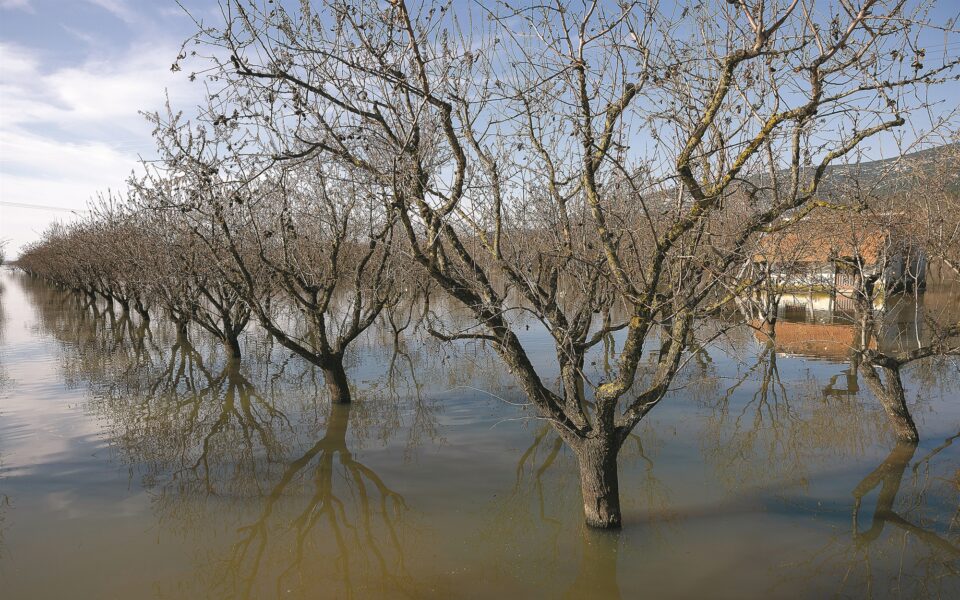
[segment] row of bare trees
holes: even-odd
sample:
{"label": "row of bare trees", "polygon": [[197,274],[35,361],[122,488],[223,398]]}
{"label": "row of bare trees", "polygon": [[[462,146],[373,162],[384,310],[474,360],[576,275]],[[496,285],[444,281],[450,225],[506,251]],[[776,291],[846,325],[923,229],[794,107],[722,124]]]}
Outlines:
{"label": "row of bare trees", "polygon": [[[894,144],[897,131],[939,128],[953,116],[932,103],[936,87],[958,77],[954,25],[930,21],[925,0],[812,0],[546,3],[532,5],[325,1],[292,5],[264,0],[223,0],[221,22],[201,21],[174,67],[195,69],[210,93],[194,121],[172,110],[152,115],[159,153],[125,193],[123,209],[101,210],[93,221],[53,232],[20,260],[32,272],[147,314],[153,305],[180,319],[197,321],[239,352],[237,335],[252,316],[287,348],[323,369],[334,402],[350,399],[342,360],[347,347],[389,307],[429,284],[467,311],[473,323],[435,333],[446,340],[477,339],[491,344],[541,417],[553,426],[578,459],[586,523],[603,528],[620,526],[617,453],[634,428],[665,396],[698,340],[698,324],[759,282],[750,265],[759,235],[786,229],[831,203],[818,190],[833,163],[858,161],[868,143]],[[549,377],[520,334],[519,315],[531,315],[548,330],[560,378]],[[588,367],[587,354],[616,331],[624,340],[613,369],[599,374]],[[931,35],[948,43],[926,47]]]}

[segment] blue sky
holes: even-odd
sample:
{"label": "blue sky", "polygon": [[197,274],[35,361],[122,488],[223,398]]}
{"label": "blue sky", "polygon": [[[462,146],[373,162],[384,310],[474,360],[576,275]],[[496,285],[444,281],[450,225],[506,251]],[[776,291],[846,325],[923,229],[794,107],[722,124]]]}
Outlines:
{"label": "blue sky", "polygon": [[[184,40],[196,31],[194,23],[174,0],[0,0],[0,240],[9,240],[8,253],[15,255],[24,244],[36,239],[52,221],[75,218],[70,210],[82,210],[91,197],[108,187],[119,188],[138,162],[138,156],[149,157],[152,153],[151,129],[138,111],[161,109],[167,93],[175,107],[191,107],[201,99],[201,82],[189,83],[188,72],[171,72],[170,68]],[[220,21],[217,0],[184,0],[189,9],[197,18]],[[960,0],[938,0],[931,21],[945,23],[960,12]],[[940,110],[956,107],[960,88],[956,83],[939,90]],[[945,49],[942,39],[922,40],[933,51],[960,52],[954,39]],[[35,206],[55,207],[53,211]]]}
{"label": "blue sky", "polygon": [[[138,111],[162,108],[165,92],[176,105],[193,104],[199,97],[199,84],[189,84],[186,73],[169,71],[184,39],[194,32],[194,25],[173,0],[0,0],[0,202],[0,239],[9,240],[8,253],[14,255],[23,244],[35,239],[52,220],[72,218],[71,212],[12,206],[26,204],[81,210],[92,195],[108,187],[118,188],[136,165],[138,155],[151,155],[150,128]],[[197,10],[199,15],[216,10],[216,4],[208,2]]]}

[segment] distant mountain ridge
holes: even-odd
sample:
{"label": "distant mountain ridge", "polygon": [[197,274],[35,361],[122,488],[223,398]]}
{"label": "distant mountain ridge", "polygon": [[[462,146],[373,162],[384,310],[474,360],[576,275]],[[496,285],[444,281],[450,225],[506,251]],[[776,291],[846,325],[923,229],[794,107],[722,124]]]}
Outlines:
{"label": "distant mountain ridge", "polygon": [[947,171],[947,188],[960,194],[960,144],[954,143],[921,150],[899,157],[849,164],[829,166],[820,187],[821,191],[826,195],[849,192],[852,186],[862,190],[868,190],[882,197],[915,189],[920,181],[934,174],[943,167],[949,167],[950,162],[956,163],[952,173]]}

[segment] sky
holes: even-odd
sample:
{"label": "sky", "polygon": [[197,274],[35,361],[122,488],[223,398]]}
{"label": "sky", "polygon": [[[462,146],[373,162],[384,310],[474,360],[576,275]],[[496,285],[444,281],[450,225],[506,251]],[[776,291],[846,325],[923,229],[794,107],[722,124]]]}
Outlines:
{"label": "sky", "polygon": [[[0,240],[7,240],[7,257],[15,256],[23,245],[36,239],[52,221],[74,219],[70,210],[82,210],[92,195],[109,187],[121,188],[141,156],[152,154],[151,128],[139,111],[162,109],[167,93],[175,106],[193,106],[200,98],[200,84],[188,82],[188,73],[169,70],[184,41],[195,31],[195,24],[173,0],[0,0]],[[189,8],[198,16],[215,16],[216,2],[206,2],[204,6]]]}
{"label": "sky", "polygon": [[[0,0],[0,240],[7,240],[7,257],[15,257],[25,244],[36,240],[53,221],[74,219],[97,192],[123,188],[125,180],[137,166],[140,157],[149,158],[153,152],[150,126],[139,111],[162,109],[167,95],[174,107],[194,107],[202,97],[202,83],[189,81],[187,71],[173,72],[170,68],[186,39],[196,31],[194,21],[175,0]],[[217,0],[180,0],[196,19],[221,21]],[[932,16],[934,21],[955,18],[958,10],[957,0],[939,0]],[[946,102],[960,96],[960,87],[955,84],[944,90]]]}

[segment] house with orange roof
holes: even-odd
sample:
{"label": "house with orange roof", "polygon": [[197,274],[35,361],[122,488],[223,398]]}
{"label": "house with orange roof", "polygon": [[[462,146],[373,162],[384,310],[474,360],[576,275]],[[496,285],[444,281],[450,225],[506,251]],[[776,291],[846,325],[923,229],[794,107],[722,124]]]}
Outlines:
{"label": "house with orange roof", "polygon": [[875,282],[876,288],[889,292],[917,288],[922,289],[925,285],[926,259],[918,247],[910,242],[910,236],[895,226],[879,224],[875,221],[866,219],[849,219],[832,221],[819,219],[803,221],[785,231],[768,234],[760,239],[753,258],[783,289],[827,291],[849,296],[867,278]]}

